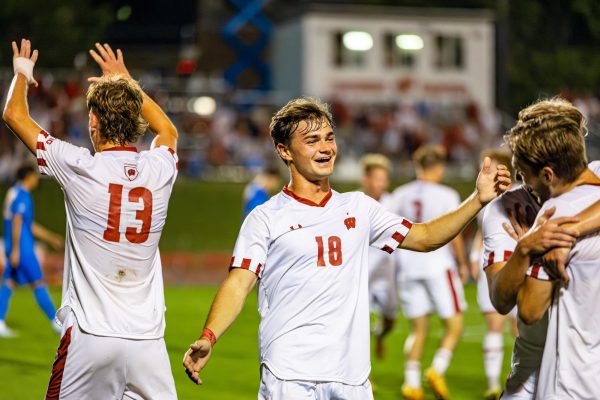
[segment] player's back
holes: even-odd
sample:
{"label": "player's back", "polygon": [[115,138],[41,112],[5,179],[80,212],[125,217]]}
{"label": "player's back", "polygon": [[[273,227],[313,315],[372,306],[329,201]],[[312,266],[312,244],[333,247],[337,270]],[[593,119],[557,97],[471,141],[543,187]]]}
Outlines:
{"label": "player's back", "polygon": [[[600,234],[596,233],[580,238],[571,251],[567,269],[570,279],[569,285],[559,288],[549,312],[549,325],[538,387],[538,398],[551,399],[573,398],[580,399],[596,399],[600,391],[600,325],[600,315],[597,310],[600,299]],[[540,213],[549,207],[557,206],[555,217],[566,215],[575,215],[600,199],[600,187],[584,184],[546,203]]]}
{"label": "player's back", "polygon": [[53,176],[63,188],[67,213],[67,233],[62,306],[58,314],[59,319],[64,319],[68,309],[73,310],[82,329],[95,335],[145,339],[162,337],[164,330],[164,298],[161,265],[158,245],[166,217],[169,197],[176,177],[176,156],[170,149],[163,147],[139,153],[133,147],[117,147],[99,152],[93,156],[86,150],[42,134],[39,138],[45,141],[43,146],[38,145],[38,160],[41,172]]}
{"label": "player's back", "polygon": [[[390,210],[414,222],[424,222],[438,217],[458,207],[460,203],[460,198],[457,192],[449,187],[439,184],[421,180],[417,180],[396,188],[392,195],[393,199]],[[419,279],[429,277],[441,271],[445,271],[450,267],[455,267],[455,261],[450,246],[446,245],[432,252],[422,253],[405,250],[397,251],[400,268],[400,279]]]}

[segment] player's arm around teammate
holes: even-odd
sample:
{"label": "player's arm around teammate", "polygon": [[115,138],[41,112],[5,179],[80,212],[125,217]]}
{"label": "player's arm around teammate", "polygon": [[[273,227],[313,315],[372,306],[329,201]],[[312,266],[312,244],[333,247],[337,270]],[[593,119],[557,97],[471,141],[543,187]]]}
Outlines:
{"label": "player's arm around teammate", "polygon": [[199,374],[210,359],[212,348],[215,344],[217,339],[222,335],[233,322],[241,311],[248,295],[253,289],[257,281],[257,275],[253,272],[239,268],[236,268],[231,270],[227,277],[219,288],[211,307],[203,330],[201,336],[198,340],[191,344],[189,350],[184,354],[183,364],[190,379],[198,384],[202,384]]}
{"label": "player's arm around teammate", "polygon": [[485,205],[507,189],[511,183],[509,170],[503,165],[498,165],[497,170],[491,170],[491,160],[486,158],[477,179],[475,192],[466,199],[456,210],[425,223],[415,223],[402,243],[400,248],[416,251],[432,251],[446,244],[462,231],[465,227]]}
{"label": "player's arm around teammate", "polygon": [[[160,107],[143,91],[143,101],[141,113],[144,120],[148,122],[150,130],[156,135],[150,148],[154,148],[163,145],[168,147],[176,151],[178,134],[176,128]],[[125,65],[123,55],[121,50],[117,49],[116,54],[108,44],[95,43],[96,50],[89,50],[91,56],[99,65],[104,75],[118,74],[133,79]],[[88,79],[91,83],[99,79],[98,78],[93,77]]]}

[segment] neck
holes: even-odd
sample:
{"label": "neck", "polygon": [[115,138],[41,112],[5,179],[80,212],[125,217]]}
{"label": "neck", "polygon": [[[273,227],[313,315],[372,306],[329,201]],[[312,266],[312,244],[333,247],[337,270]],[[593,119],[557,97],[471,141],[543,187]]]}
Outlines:
{"label": "neck", "polygon": [[28,192],[32,190],[31,189],[30,185],[25,181],[19,181],[18,184],[19,185]]}
{"label": "neck", "polygon": [[418,175],[417,178],[419,180],[432,183],[439,183],[440,181],[439,176],[436,174],[424,172]]}
{"label": "neck", "polygon": [[313,181],[309,180],[296,171],[292,167],[290,181],[288,185],[288,189],[298,196],[314,202],[319,203],[331,190],[328,177]]}
{"label": "neck", "polygon": [[109,141],[96,145],[95,148],[96,152],[100,152],[105,150],[108,149],[116,147],[122,147],[131,146],[128,143],[123,145],[120,144],[115,142],[107,142]]}
{"label": "neck", "polygon": [[578,186],[583,185],[589,184],[600,185],[600,179],[587,167],[581,174],[579,174],[575,180],[571,182],[558,181],[558,183],[550,187],[550,193],[551,197],[556,197],[561,195],[569,191]]}

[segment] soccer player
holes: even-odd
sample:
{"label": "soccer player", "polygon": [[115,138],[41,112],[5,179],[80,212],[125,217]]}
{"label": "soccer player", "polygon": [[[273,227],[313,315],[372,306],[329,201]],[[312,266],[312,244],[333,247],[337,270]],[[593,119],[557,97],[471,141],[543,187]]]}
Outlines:
{"label": "soccer player", "polygon": [[[33,68],[37,58],[37,50],[32,52],[30,42],[22,39],[20,47],[13,41],[13,61],[15,72],[2,118],[32,153],[36,154],[40,172],[54,178],[64,191],[67,219],[67,235],[62,303],[57,315],[64,328],[45,399],[115,399],[128,398],[176,399],[176,393],[164,339],[165,309],[161,265],[158,244],[165,221],[170,194],[177,174],[177,131],[169,119],[128,74],[120,49],[115,53],[106,43],[89,52],[102,70],[103,77],[92,78],[86,97],[89,114],[89,131],[95,154],[53,137],[39,126],[29,115],[26,98],[28,85],[33,83]],[[155,134],[150,150],[139,153],[131,146],[148,128]]]}
{"label": "soccer player", "polygon": [[252,181],[245,187],[243,197],[243,219],[245,219],[252,210],[259,205],[260,205],[267,201],[270,197],[270,193],[276,189],[280,183],[280,173],[278,168],[274,166],[269,166],[263,171],[256,175]]}
{"label": "soccer player", "polygon": [[[504,352],[503,330],[505,321],[509,320],[513,336],[517,336],[516,316],[517,316],[516,308],[512,308],[508,318],[497,311],[491,303],[486,274],[481,272],[484,259],[483,252],[483,237],[481,227],[477,232],[473,241],[473,248],[471,252],[472,275],[477,282],[477,302],[486,322],[486,331],[482,345],[484,364],[484,370],[487,380],[487,388],[483,398],[490,400],[497,400],[502,392],[500,381]],[[480,158],[491,157],[493,169],[497,164],[508,165],[512,176],[511,161],[511,154],[506,151],[495,149],[485,150]],[[483,225],[483,213],[479,213],[477,218],[479,226]]]}
{"label": "soccer player", "polygon": [[43,279],[42,270],[34,250],[35,243],[34,238],[45,241],[57,250],[63,247],[63,240],[59,235],[45,228],[34,220],[34,207],[31,192],[37,187],[39,180],[39,175],[34,166],[24,165],[18,169],[16,174],[17,182],[6,194],[3,213],[4,217],[4,224],[3,228],[5,239],[4,244],[7,263],[0,288],[0,337],[12,337],[16,334],[6,326],[6,316],[15,283],[21,285],[27,284],[32,287],[37,304],[49,320],[55,332],[60,333],[60,328],[54,320],[56,312],[54,305]]}
{"label": "soccer player", "polygon": [[[384,339],[391,331],[395,323],[397,312],[397,303],[396,273],[394,260],[392,256],[373,247],[369,247],[368,256],[370,310],[374,313],[380,315],[381,319],[373,331],[375,335],[375,354],[380,360],[385,356]],[[367,154],[361,158],[362,176],[362,191],[368,196],[376,200],[389,210],[391,206],[390,202],[392,198],[387,191],[389,184],[390,162],[388,158],[380,154]]]}
{"label": "soccer player", "polygon": [[431,251],[450,241],[481,209],[509,184],[508,172],[504,168],[492,173],[487,159],[479,175],[475,192],[456,210],[428,223],[413,223],[384,209],[379,203],[360,192],[339,193],[332,190],[329,181],[338,154],[331,115],[325,104],[311,99],[294,99],[279,110],[271,121],[270,131],[278,154],[290,170],[290,182],[281,192],[251,212],[243,224],[234,249],[229,274],[217,292],[200,338],[192,344],[184,357],[183,363],[190,378],[198,384],[202,383],[199,373],[209,360],[216,342],[239,314],[247,296],[258,282],[260,320],[259,345],[261,372],[259,399],[313,399],[322,398],[373,399],[368,377],[370,371],[367,249],[369,244],[391,254],[398,247],[420,251]]}
{"label": "soccer player", "polygon": [[[429,315],[434,312],[443,320],[444,333],[431,365],[425,372],[425,378],[438,398],[448,398],[448,392],[444,377],[453,353],[462,333],[463,325],[462,312],[467,308],[460,276],[467,278],[469,267],[462,235],[458,234],[449,244],[429,253],[420,253],[404,250],[399,251],[396,257],[400,266],[399,279],[399,290],[403,313],[410,323],[410,335],[406,338],[405,350],[407,354],[405,365],[405,380],[401,390],[406,399],[423,399],[424,395],[421,386],[421,359],[428,332]],[[421,222],[442,216],[460,205],[460,195],[453,189],[440,183],[443,177],[445,169],[446,151],[442,146],[432,145],[425,145],[415,151],[413,159],[417,180],[399,187],[392,194],[395,213],[405,216],[414,222]]]}
{"label": "soccer player", "polygon": [[[598,378],[600,371],[600,319],[597,309],[600,291],[600,237],[597,233],[581,237],[570,250],[565,278],[568,283],[561,285],[557,272],[552,269],[546,270],[541,266],[550,267],[534,257],[544,249],[537,248],[532,242],[540,226],[546,223],[543,217],[548,210],[555,210],[555,216],[569,216],[580,213],[600,200],[600,180],[587,166],[585,146],[585,119],[578,109],[565,100],[555,98],[538,102],[521,111],[517,123],[504,137],[514,154],[514,164],[524,182],[534,195],[545,201],[538,214],[538,222],[534,228],[520,239],[505,271],[517,283],[521,282],[517,297],[519,316],[528,324],[537,323],[547,316],[548,324],[546,339],[539,375],[536,398],[552,400],[557,399],[595,399],[600,392],[600,382]],[[571,248],[572,241],[564,241],[561,247]],[[582,230],[581,234],[586,235],[590,231]]]}

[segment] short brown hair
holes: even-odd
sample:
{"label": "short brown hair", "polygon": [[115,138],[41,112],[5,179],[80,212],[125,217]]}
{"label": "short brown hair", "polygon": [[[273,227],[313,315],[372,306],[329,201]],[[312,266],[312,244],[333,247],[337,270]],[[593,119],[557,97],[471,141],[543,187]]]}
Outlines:
{"label": "short brown hair", "polygon": [[541,100],[520,111],[516,125],[504,135],[504,139],[512,151],[517,162],[522,162],[531,168],[534,173],[538,173],[544,167],[549,165],[559,178],[571,183],[587,166],[585,139],[586,121],[581,112],[567,100],[556,97],[554,98]]}
{"label": "short brown hair", "polygon": [[390,161],[387,157],[382,154],[373,153],[369,153],[364,155],[360,160],[361,168],[362,166],[363,175],[368,175],[372,170],[377,168],[381,168],[385,170],[389,173],[390,171]]}
{"label": "short brown hair", "polygon": [[303,120],[307,125],[303,133],[309,132],[321,128],[325,122],[333,128],[334,126],[333,119],[327,104],[312,98],[298,98],[290,101],[284,106],[273,116],[270,126],[270,134],[275,145],[281,143],[285,145],[289,145],[292,135],[296,130]]}
{"label": "short brown hair", "polygon": [[447,157],[447,153],[444,147],[440,145],[425,145],[418,148],[414,153],[412,158],[415,166],[425,170],[429,169],[434,166],[440,164],[444,164]]}
{"label": "short brown hair", "polygon": [[491,149],[486,149],[482,151],[480,159],[482,162],[485,157],[489,157],[493,161],[499,164],[501,164],[507,167],[512,177],[514,177],[515,172],[512,163],[512,154],[508,151],[500,149],[494,148],[489,148]]}
{"label": "short brown hair", "polygon": [[145,132],[148,125],[141,115],[143,100],[143,93],[138,83],[132,79],[119,75],[109,75],[102,77],[89,86],[86,96],[87,107],[98,118],[100,133],[107,141],[123,145],[136,142]]}

